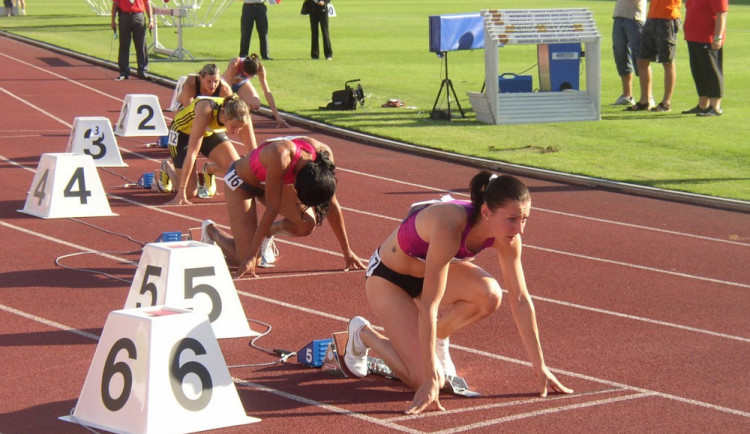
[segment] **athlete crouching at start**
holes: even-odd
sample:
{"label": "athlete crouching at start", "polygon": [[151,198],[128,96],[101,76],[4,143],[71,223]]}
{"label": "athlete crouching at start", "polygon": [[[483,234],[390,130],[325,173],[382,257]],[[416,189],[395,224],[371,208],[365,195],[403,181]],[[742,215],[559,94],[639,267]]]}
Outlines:
{"label": "athlete crouching at start", "polygon": [[[280,137],[266,141],[259,147],[232,164],[224,178],[226,186],[225,192],[231,235],[222,231],[210,220],[203,221],[201,242],[214,242],[221,248],[230,265],[238,266],[236,278],[248,273],[254,276],[256,267],[273,267],[277,255],[273,239],[276,235],[295,237],[308,236],[327,217],[343,253],[346,269],[364,269],[364,265],[358,256],[351,250],[346,232],[343,214],[335,193],[337,184],[332,150],[326,144],[309,137]],[[259,221],[257,216],[256,199],[263,203],[265,210]],[[283,218],[276,221],[279,213]]]}
{"label": "athlete crouching at start", "polygon": [[[470,183],[471,201],[448,200],[414,204],[400,225],[373,254],[366,272],[366,297],[384,329],[383,334],[374,329],[366,319],[358,316],[350,320],[344,361],[350,371],[360,377],[368,374],[367,353],[371,347],[406,385],[417,392],[406,414],[420,413],[433,403],[443,411],[438,395],[446,380],[446,375],[455,376],[456,370],[449,356],[448,338],[455,332],[492,314],[501,304],[501,289],[497,279],[469,260],[485,248],[496,252],[516,325],[534,370],[543,398],[549,390],[565,393],[574,392],[558,381],[545,365],[532,300],[527,289],[521,261],[522,236],[530,211],[531,202],[528,189],[521,181],[511,176],[498,176],[482,170]],[[438,319],[438,307],[446,307],[448,311]]]}

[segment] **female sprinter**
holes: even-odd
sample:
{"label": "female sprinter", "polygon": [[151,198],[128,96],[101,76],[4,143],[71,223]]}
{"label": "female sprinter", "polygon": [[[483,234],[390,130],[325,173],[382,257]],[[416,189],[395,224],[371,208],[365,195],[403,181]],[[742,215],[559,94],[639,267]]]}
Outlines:
{"label": "female sprinter", "polygon": [[289,127],[288,123],[281,117],[277,109],[274,98],[267,81],[267,72],[256,53],[244,58],[239,57],[230,60],[227,69],[222,76],[225,81],[231,85],[232,91],[240,95],[241,98],[246,101],[252,110],[257,110],[260,106],[260,100],[257,92],[250,81],[254,77],[257,75],[266,100],[273,114],[277,124],[277,128]]}
{"label": "female sprinter", "polygon": [[[196,98],[202,96],[225,97],[232,95],[231,87],[221,78],[219,68],[214,64],[205,64],[198,74],[191,74],[187,76],[181,87],[177,96],[178,107],[173,111],[178,112],[183,108],[188,105]],[[176,173],[174,168],[169,160],[164,160],[161,165],[161,169],[157,181],[157,185],[162,192],[170,193],[174,190],[172,180],[177,178]],[[213,196],[216,190],[215,177],[213,173],[218,168],[213,165],[206,164],[203,168],[203,175],[205,191],[207,196]]]}
{"label": "female sprinter", "polygon": [[[447,338],[456,331],[492,314],[500,307],[501,289],[497,280],[469,260],[483,249],[490,248],[496,251],[509,296],[512,313],[538,380],[542,397],[546,396],[549,389],[563,393],[572,393],[571,389],[562,385],[545,365],[538,333],[534,307],[526,285],[521,261],[522,235],[530,210],[530,195],[525,185],[517,179],[506,175],[499,177],[483,170],[473,178],[470,185],[471,202],[458,200],[434,201],[413,205],[403,222],[374,253],[367,268],[366,293],[368,301],[384,328],[384,334],[378,333],[363,317],[354,317],[349,324],[349,334],[344,359],[348,368],[358,377],[368,374],[366,359],[369,347],[375,350],[401,381],[416,392],[406,414],[417,414],[433,403],[443,411],[438,395],[447,375],[456,375],[448,350]],[[444,315],[437,319],[439,305],[450,308]]]}
{"label": "female sprinter", "polygon": [[[297,237],[308,236],[327,216],[342,250],[347,269],[364,269],[364,264],[351,250],[346,232],[342,211],[335,195],[337,181],[335,176],[332,151],[327,145],[309,137],[281,137],[268,140],[258,148],[232,164],[224,179],[226,186],[225,191],[231,235],[222,232],[209,220],[203,221],[201,241],[217,243],[230,263],[237,266],[236,278],[248,273],[254,276],[256,266],[270,266],[276,257],[265,258],[265,264],[258,264],[258,255],[263,243],[263,257],[267,256],[273,236],[278,235]],[[255,199],[260,199],[266,210],[258,221]],[[282,214],[283,219],[275,221],[277,214]]]}
{"label": "female sprinter", "polygon": [[192,102],[192,100],[200,96],[204,96],[223,97],[230,96],[233,92],[230,85],[222,79],[219,68],[214,64],[207,64],[196,74],[189,74],[186,78],[178,95],[177,100],[180,105],[178,111]]}
{"label": "female sprinter", "polygon": [[257,147],[248,107],[236,94],[225,98],[207,97],[196,98],[187,106],[177,113],[170,127],[168,144],[176,172],[176,197],[167,205],[179,205],[190,204],[189,199],[197,195],[197,177],[193,169],[199,152],[217,164],[219,170],[223,173],[227,171],[232,162],[240,157],[224,131],[239,134],[245,147],[250,151]]}

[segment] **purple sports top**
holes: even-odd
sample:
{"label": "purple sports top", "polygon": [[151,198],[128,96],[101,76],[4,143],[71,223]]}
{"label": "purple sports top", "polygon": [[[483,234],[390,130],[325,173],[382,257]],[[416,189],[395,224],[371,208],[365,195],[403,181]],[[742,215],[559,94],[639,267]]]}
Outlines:
{"label": "purple sports top", "polygon": [[[416,229],[416,218],[419,213],[434,203],[428,203],[416,206],[411,209],[399,227],[397,237],[399,247],[407,254],[421,260],[425,260],[429,245],[430,244],[420,238]],[[466,248],[466,239],[473,226],[473,208],[471,202],[459,200],[452,200],[445,202],[435,201],[435,203],[453,203],[463,206],[467,214],[467,224],[462,234],[460,246],[454,257],[453,261],[471,260],[477,254],[482,250],[494,244],[494,237],[486,239],[482,244],[477,252],[472,252]]]}

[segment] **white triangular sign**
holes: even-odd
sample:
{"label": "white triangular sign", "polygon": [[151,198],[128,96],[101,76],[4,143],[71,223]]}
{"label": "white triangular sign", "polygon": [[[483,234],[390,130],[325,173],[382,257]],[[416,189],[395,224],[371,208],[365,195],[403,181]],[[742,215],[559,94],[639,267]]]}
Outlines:
{"label": "white triangular sign", "polygon": [[157,96],[148,94],[128,94],[125,99],[115,129],[115,133],[119,136],[131,137],[138,136],[159,136],[166,135],[168,131]]}
{"label": "white triangular sign", "polygon": [[73,414],[61,417],[63,420],[114,432],[143,433],[186,433],[259,422],[260,419],[247,416],[212,329],[205,315],[179,308],[159,306],[147,308],[114,311],[109,314]]}
{"label": "white triangular sign", "polygon": [[67,151],[69,153],[83,154],[90,155],[93,159],[97,167],[128,167],[123,161],[109,120],[105,117],[76,117],[70,134]]}
{"label": "white triangular sign", "polygon": [[251,330],[222,253],[218,246],[206,244],[195,241],[171,241],[173,242],[149,243],[144,247],[124,308],[133,308],[163,304],[175,306],[188,307],[207,316],[218,339],[256,336],[260,334]]}
{"label": "white triangular sign", "polygon": [[106,216],[116,215],[111,211],[107,198],[92,157],[84,154],[62,153],[48,153],[42,155],[23,209],[18,211],[43,218],[60,218]]}

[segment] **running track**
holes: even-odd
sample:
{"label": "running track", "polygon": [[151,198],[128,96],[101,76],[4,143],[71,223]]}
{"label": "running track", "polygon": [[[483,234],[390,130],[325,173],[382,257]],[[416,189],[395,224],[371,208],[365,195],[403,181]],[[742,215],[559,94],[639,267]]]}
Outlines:
{"label": "running track", "polygon": [[[217,430],[221,432],[458,432],[474,430],[481,432],[750,432],[750,320],[750,215],[524,177],[533,194],[533,209],[525,237],[524,261],[529,287],[534,297],[547,364],[576,394],[540,399],[506,301],[495,315],[454,335],[452,353],[460,374],[481,397],[469,399],[444,394],[442,401],[448,411],[403,416],[412,395],[397,382],[374,376],[362,380],[338,379],[293,362],[263,367],[229,368],[247,414],[262,419],[261,423]],[[124,187],[169,155],[165,149],[145,146],[154,139],[117,137],[126,168],[98,169],[112,209],[119,216],[47,220],[21,214],[41,153],[64,152],[75,116],[106,116],[115,124],[126,93],[155,93],[166,107],[173,90],[137,79],[114,83],[115,72],[0,36],[0,236],[3,241],[0,258],[0,432],[87,432],[84,428],[56,419],[74,409],[108,313],[123,307],[139,258],[140,246],[116,234],[125,234],[145,244],[163,232],[197,227],[205,217],[227,225],[222,195],[185,207],[164,207],[167,197],[144,189]],[[274,328],[256,344],[266,348],[300,349],[310,341],[344,330],[350,317],[359,313],[377,323],[363,297],[363,272],[343,272],[341,255],[327,224],[306,240],[279,240],[279,266],[261,272],[261,278],[234,281],[251,328],[264,332],[261,320]],[[295,127],[278,131],[268,119],[257,115],[253,120],[259,141],[278,135],[309,134],[330,144],[335,153],[348,230],[355,252],[366,258],[399,220],[410,203],[448,193],[465,198],[466,187],[476,168],[357,143]],[[275,357],[249,347],[247,337],[219,341],[228,366],[273,362]],[[499,271],[491,253],[479,257],[476,262],[495,274]],[[111,277],[56,266],[56,258],[64,265],[108,273]]]}

